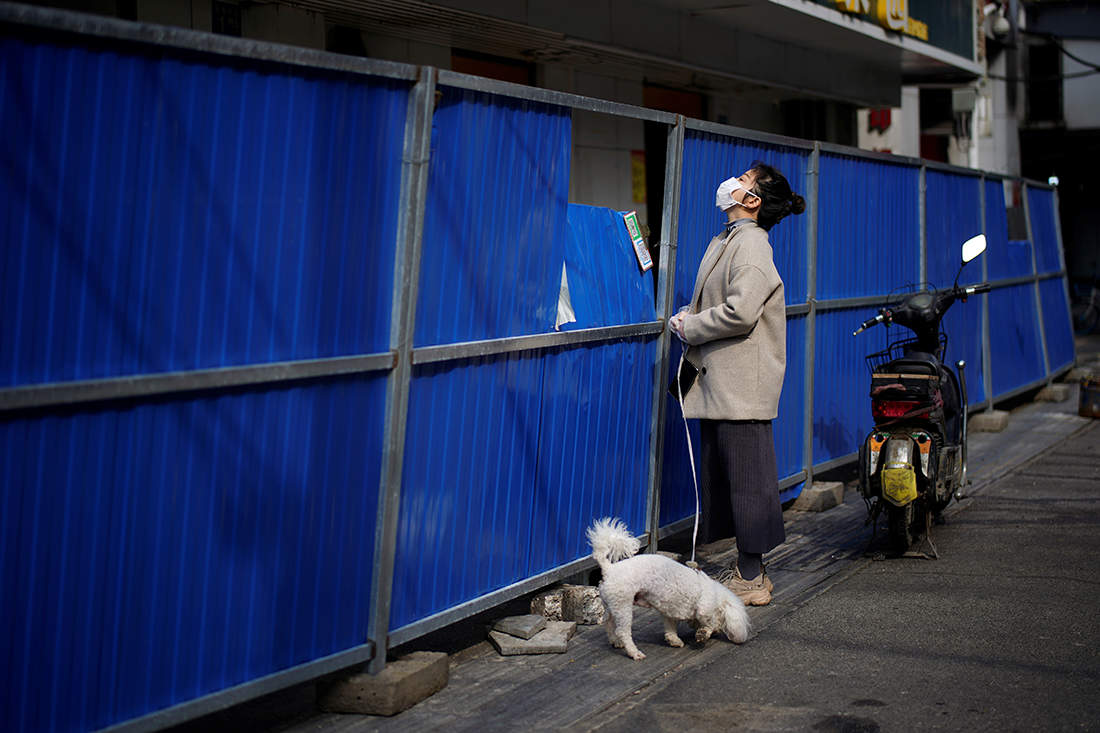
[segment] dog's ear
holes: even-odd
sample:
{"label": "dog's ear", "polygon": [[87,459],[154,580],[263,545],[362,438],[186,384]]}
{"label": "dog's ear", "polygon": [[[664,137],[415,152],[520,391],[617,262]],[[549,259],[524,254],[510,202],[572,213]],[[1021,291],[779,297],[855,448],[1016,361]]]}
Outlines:
{"label": "dog's ear", "polygon": [[723,608],[723,617],[724,622],[723,627],[724,632],[731,641],[739,644],[747,641],[751,629],[748,617],[743,608],[728,605]]}

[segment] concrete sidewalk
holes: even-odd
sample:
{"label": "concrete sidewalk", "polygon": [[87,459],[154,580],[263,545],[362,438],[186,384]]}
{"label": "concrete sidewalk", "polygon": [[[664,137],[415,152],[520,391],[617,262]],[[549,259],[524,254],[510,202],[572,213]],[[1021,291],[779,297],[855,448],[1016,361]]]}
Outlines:
{"label": "concrete sidewalk", "polygon": [[[787,542],[765,558],[777,589],[771,606],[750,609],[756,636],[740,648],[721,638],[675,650],[663,643],[661,621],[654,611],[636,607],[634,637],[648,658],[636,663],[608,645],[602,628],[582,626],[566,654],[502,658],[485,642],[453,655],[448,688],[393,718],[322,714],[282,729],[297,731],[513,730],[524,728],[593,730],[684,729],[718,726],[765,730],[854,730],[946,728],[1092,727],[1100,717],[1092,690],[1100,678],[1095,652],[1100,642],[1093,619],[1099,609],[1094,548],[1100,534],[1100,426],[1076,415],[1077,386],[1064,403],[1028,403],[1013,410],[1005,432],[972,435],[970,497],[948,509],[948,524],[933,531],[942,559],[873,561],[864,554],[870,536],[863,499],[849,490],[842,505],[820,514],[786,511]],[[732,542],[701,555],[704,565],[730,562]],[[1038,712],[1031,718],[1019,717],[1023,705]]]}

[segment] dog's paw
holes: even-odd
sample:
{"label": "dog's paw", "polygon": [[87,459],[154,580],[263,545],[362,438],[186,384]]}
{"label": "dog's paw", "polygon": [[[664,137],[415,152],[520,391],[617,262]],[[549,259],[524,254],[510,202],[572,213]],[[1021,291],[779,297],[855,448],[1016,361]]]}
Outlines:
{"label": "dog's paw", "polygon": [[679,636],[670,634],[665,636],[666,642],[672,647],[678,648],[684,646],[684,642]]}
{"label": "dog's paw", "polygon": [[621,649],[625,646],[622,641],[617,639],[611,639],[610,642],[613,648]]}
{"label": "dog's paw", "polygon": [[696,643],[702,644],[706,642],[712,635],[713,631],[709,629],[702,628],[697,630],[695,636]]}
{"label": "dog's paw", "polygon": [[628,652],[630,657],[637,662],[646,658],[645,654],[639,650],[635,650],[632,652]]}

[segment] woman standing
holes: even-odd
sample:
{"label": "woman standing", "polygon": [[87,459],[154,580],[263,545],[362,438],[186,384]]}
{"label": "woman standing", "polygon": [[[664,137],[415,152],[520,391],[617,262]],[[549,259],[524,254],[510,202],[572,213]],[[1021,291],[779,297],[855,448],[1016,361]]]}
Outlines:
{"label": "woman standing", "polygon": [[717,578],[749,605],[768,605],[773,587],[762,565],[762,555],[785,541],[772,430],[785,372],[786,318],[783,283],[774,265],[768,231],[785,216],[804,212],[805,203],[779,171],[759,162],[740,176],[723,181],[716,193],[716,206],[727,214],[725,229],[709,243],[698,270],[691,305],[669,319],[670,328],[689,346],[685,358],[698,369],[698,377],[684,397],[684,416],[701,419],[702,451],[702,543],[711,542],[724,537],[737,536],[738,562]]}

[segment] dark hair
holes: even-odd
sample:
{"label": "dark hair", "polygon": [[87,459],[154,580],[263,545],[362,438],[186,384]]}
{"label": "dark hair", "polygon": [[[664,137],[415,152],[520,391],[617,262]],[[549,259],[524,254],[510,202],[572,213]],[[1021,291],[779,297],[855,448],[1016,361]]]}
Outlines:
{"label": "dark hair", "polygon": [[786,178],[776,168],[757,161],[751,168],[756,174],[753,192],[758,193],[761,199],[761,204],[757,218],[757,225],[768,231],[776,223],[789,214],[801,214],[805,209],[805,201],[803,197],[793,192]]}

